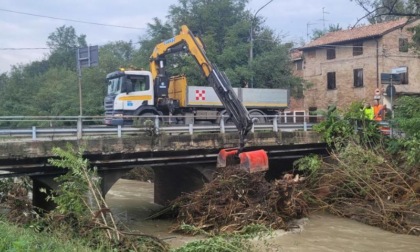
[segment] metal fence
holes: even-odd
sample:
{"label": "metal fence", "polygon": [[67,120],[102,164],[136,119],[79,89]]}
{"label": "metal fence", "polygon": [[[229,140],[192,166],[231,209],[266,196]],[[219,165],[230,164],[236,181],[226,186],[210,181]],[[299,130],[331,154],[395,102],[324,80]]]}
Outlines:
{"label": "metal fence", "polygon": [[[121,137],[124,135],[130,135],[142,133],[153,134],[191,134],[203,132],[215,132],[224,133],[237,131],[236,126],[221,119],[219,124],[213,124],[206,122],[198,122],[189,125],[173,123],[168,123],[170,118],[166,116],[155,116],[154,118],[138,116],[129,119],[140,120],[144,122],[143,124],[134,126],[109,126],[103,125],[104,116],[12,116],[7,117],[0,117],[0,140],[30,139],[34,140],[75,139],[73,138],[81,139],[85,137],[103,136],[105,135]],[[252,132],[263,131],[270,131],[274,132],[283,131],[294,131],[298,130],[303,131],[311,130],[314,123],[308,123],[311,116],[303,115],[278,115],[274,116],[264,116],[264,123],[258,123],[253,125]],[[317,121],[321,118],[318,116],[313,116]]]}

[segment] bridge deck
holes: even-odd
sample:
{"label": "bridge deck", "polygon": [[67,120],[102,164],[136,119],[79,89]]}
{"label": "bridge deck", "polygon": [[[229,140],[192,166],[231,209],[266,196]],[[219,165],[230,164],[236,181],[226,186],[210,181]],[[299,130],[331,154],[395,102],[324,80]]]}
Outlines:
{"label": "bridge deck", "polygon": [[[130,169],[137,166],[173,166],[178,165],[215,164],[217,155],[220,149],[236,147],[239,141],[237,134],[214,134],[208,133],[196,135],[179,135],[175,136],[165,135],[151,137],[146,135],[118,138],[114,137],[85,139],[80,140],[39,141],[17,142],[8,142],[0,143],[0,172],[4,171],[0,176],[8,176],[57,173],[62,171],[50,166],[47,160],[53,156],[51,151],[53,147],[59,147],[65,149],[67,144],[83,148],[85,152],[85,157],[90,160],[91,164],[99,169]],[[326,150],[326,145],[320,141],[320,136],[313,132],[266,132],[250,134],[246,150],[261,149],[266,150],[270,160],[275,160],[303,156],[309,153],[318,153]]]}

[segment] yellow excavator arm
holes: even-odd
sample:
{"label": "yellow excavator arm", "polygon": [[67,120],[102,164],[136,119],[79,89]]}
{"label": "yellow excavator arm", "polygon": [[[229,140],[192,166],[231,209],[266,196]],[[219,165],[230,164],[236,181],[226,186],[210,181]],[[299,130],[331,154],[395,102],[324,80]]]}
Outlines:
{"label": "yellow excavator arm", "polygon": [[[169,79],[166,75],[165,64],[166,62],[165,55],[182,52],[188,53],[193,56],[207,80],[213,88],[215,92],[229,114],[231,119],[238,130],[240,137],[240,145],[238,149],[234,154],[240,157],[242,163],[248,163],[246,169],[250,171],[259,171],[268,169],[268,158],[264,151],[260,150],[257,156],[263,156],[260,163],[265,163],[262,165],[255,165],[255,161],[251,162],[250,160],[256,160],[255,155],[250,159],[250,153],[241,153],[245,145],[245,137],[253,127],[253,122],[247,110],[235,93],[232,88],[230,82],[224,73],[219,71],[216,66],[212,64],[206,56],[203,44],[199,38],[194,36],[187,26],[183,25],[179,34],[174,37],[156,45],[150,59],[150,66],[155,88],[155,93],[158,99],[166,100],[168,96]],[[242,159],[247,160],[242,162]]]}
{"label": "yellow excavator arm", "polygon": [[181,28],[181,32],[176,36],[161,43],[155,46],[154,50],[150,58],[150,67],[153,79],[155,79],[159,74],[159,70],[162,66],[160,64],[160,60],[164,60],[165,55],[184,51],[185,52],[189,52],[195,59],[203,72],[204,76],[207,77],[211,74],[212,68],[210,62],[205,55],[204,47],[202,43],[200,38],[194,36],[187,26],[183,25]]}

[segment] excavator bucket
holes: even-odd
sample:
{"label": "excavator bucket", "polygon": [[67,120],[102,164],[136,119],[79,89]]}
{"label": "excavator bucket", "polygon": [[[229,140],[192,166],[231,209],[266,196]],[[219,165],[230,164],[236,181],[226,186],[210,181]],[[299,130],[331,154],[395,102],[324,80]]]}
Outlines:
{"label": "excavator bucket", "polygon": [[238,149],[222,149],[219,153],[217,161],[217,167],[227,167],[237,165],[239,165],[240,169],[246,170],[247,172],[252,173],[266,171],[269,169],[268,164],[268,158],[267,154],[264,150],[260,150],[245,152],[241,152],[237,158]]}

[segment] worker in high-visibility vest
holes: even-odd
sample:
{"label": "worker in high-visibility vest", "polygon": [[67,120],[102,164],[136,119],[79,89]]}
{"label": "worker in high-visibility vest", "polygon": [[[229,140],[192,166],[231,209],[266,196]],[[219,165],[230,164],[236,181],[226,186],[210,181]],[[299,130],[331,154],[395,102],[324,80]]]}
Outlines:
{"label": "worker in high-visibility vest", "polygon": [[363,113],[366,119],[371,120],[375,119],[374,118],[374,111],[370,104],[371,103],[365,103],[363,110]]}
{"label": "worker in high-visibility vest", "polygon": [[374,115],[374,120],[377,121],[381,121],[385,119],[384,117],[385,117],[386,110],[386,106],[379,103],[379,100],[375,100],[375,103],[373,107]]}

